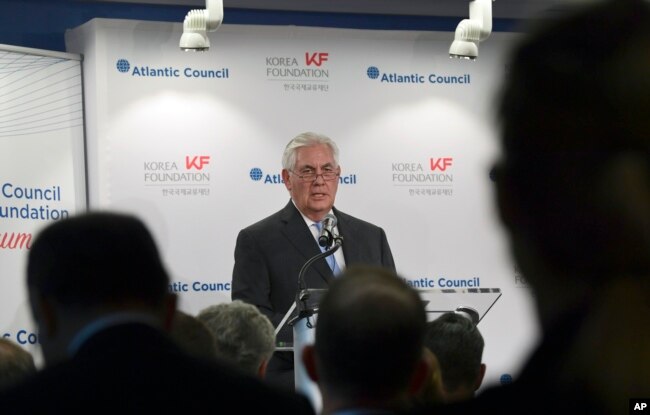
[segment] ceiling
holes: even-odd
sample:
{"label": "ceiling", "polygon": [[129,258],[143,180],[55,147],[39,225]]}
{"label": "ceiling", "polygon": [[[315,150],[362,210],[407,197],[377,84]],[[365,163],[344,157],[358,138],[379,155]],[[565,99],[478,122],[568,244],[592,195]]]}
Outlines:
{"label": "ceiling", "polygon": [[[436,16],[467,16],[469,0],[223,0],[225,8],[236,8],[312,12],[353,13],[395,15]],[[493,18],[525,19],[537,16],[541,13],[551,12],[563,4],[586,0],[496,0],[493,4]],[[205,0],[85,0],[98,2],[143,3],[150,4],[177,5],[201,8],[205,8]]]}

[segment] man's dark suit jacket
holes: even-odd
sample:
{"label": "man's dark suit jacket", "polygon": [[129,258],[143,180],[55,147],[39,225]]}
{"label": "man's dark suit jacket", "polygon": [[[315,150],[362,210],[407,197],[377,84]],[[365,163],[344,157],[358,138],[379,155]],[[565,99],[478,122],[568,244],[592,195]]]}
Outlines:
{"label": "man's dark suit jacket", "polygon": [[[282,210],[240,231],[235,248],[235,261],[232,286],[232,300],[238,299],[257,306],[277,326],[294,301],[298,290],[298,276],[301,268],[307,260],[321,252],[318,245],[300,213],[291,200]],[[337,219],[337,227],[344,240],[342,247],[346,265],[363,264],[383,266],[395,271],[395,266],[390,248],[384,231],[379,227],[346,214],[334,208],[333,212]],[[305,273],[305,284],[307,288],[327,288],[334,276],[325,259],[320,259]],[[292,342],[292,334],[289,327],[278,334],[278,341]],[[290,353],[282,356],[286,360],[285,369],[293,369],[293,361]],[[269,371],[273,373],[278,357],[269,364]]]}
{"label": "man's dark suit jacket", "polygon": [[30,414],[88,413],[150,413],[201,414],[205,413],[278,414],[314,414],[306,398],[272,389],[258,380],[241,374],[226,364],[195,359],[185,354],[163,333],[152,327],[137,322],[108,328],[92,336],[69,361],[45,369],[26,382],[0,395],[0,407],[3,414],[21,413]]}

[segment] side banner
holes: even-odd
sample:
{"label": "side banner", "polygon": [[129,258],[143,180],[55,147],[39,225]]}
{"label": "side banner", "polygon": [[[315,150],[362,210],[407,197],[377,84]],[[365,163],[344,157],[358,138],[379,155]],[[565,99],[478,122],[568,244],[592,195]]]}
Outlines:
{"label": "side banner", "polygon": [[67,217],[85,208],[84,142],[81,63],[78,55],[0,45],[0,305],[0,336],[8,338],[35,352],[38,338],[32,325],[25,287],[25,261],[35,233],[48,222]]}
{"label": "side banner", "polygon": [[83,54],[86,89],[90,207],[123,210],[140,215],[152,228],[174,279],[169,288],[180,295],[182,308],[192,313],[215,303],[230,301],[234,245],[239,230],[279,210],[290,200],[280,176],[282,151],[289,140],[303,131],[316,131],[332,137],[340,147],[342,172],[336,203],[337,209],[384,227],[400,273],[419,289],[485,290],[499,295],[484,310],[479,327],[486,338],[485,358],[490,382],[512,379],[538,334],[528,289],[512,265],[492,205],[492,188],[488,173],[497,151],[491,107],[496,89],[505,72],[504,55],[515,35],[495,33],[481,47],[481,58],[475,62],[449,60],[450,33],[224,25],[210,36],[212,45],[207,53],[188,53],[178,50],[182,24],[96,19],[67,33],[67,50]]}

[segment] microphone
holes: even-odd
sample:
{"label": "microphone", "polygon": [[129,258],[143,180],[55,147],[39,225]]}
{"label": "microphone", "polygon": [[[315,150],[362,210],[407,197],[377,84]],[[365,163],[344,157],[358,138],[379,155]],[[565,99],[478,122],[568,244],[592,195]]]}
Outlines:
{"label": "microphone", "polygon": [[318,240],[318,244],[322,247],[329,247],[332,245],[333,237],[333,231],[337,223],[336,217],[332,214],[328,213],[325,217],[321,222],[322,226]]}

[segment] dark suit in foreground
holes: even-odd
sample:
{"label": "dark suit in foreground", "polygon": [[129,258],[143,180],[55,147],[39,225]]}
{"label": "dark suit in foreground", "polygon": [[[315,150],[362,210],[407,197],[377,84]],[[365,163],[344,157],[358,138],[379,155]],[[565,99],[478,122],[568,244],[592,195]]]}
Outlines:
{"label": "dark suit in foreground", "polygon": [[22,413],[89,413],[98,411],[102,413],[144,413],[159,410],[163,413],[182,413],[301,414],[314,414],[306,398],[288,393],[284,394],[270,389],[255,378],[245,376],[224,364],[200,360],[186,355],[161,331],[145,324],[137,323],[127,323],[105,329],[94,335],[82,346],[72,359],[47,368],[26,383],[0,397],[0,405],[3,414]]}

